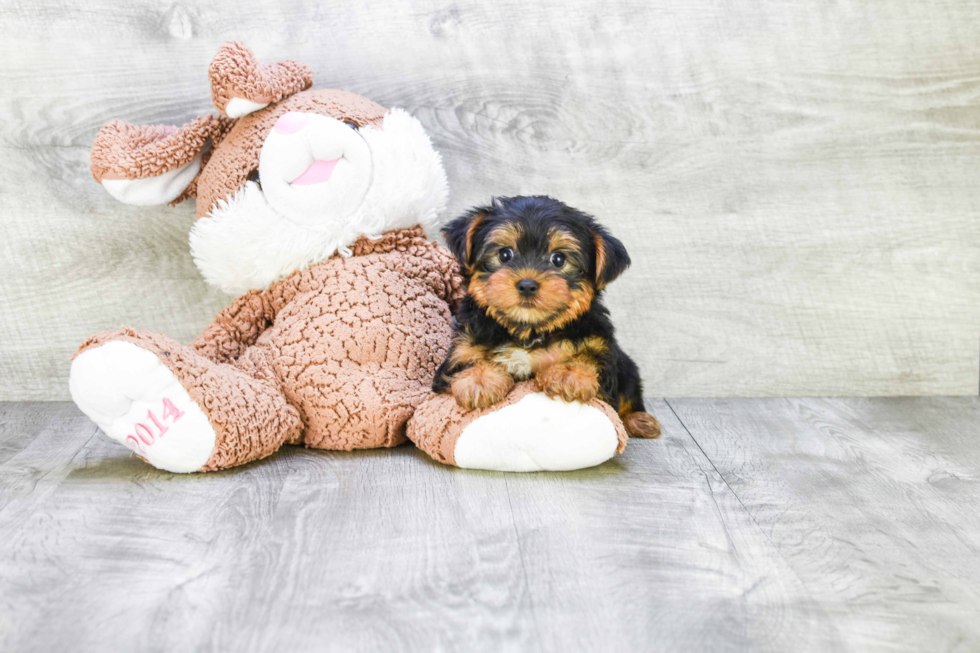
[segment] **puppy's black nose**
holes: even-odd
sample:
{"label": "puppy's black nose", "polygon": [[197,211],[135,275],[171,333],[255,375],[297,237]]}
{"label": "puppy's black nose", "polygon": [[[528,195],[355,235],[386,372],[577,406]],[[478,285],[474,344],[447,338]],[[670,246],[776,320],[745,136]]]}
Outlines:
{"label": "puppy's black nose", "polygon": [[539,290],[539,284],[533,279],[526,278],[519,281],[516,285],[518,291],[522,296],[529,297],[534,295]]}

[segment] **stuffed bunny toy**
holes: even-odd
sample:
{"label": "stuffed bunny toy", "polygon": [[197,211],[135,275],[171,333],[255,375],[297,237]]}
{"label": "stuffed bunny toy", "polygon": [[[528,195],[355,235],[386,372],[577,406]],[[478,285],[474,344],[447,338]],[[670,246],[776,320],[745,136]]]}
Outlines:
{"label": "stuffed bunny toy", "polygon": [[455,258],[434,240],[447,197],[447,176],[421,124],[407,113],[341,90],[313,89],[311,68],[294,61],[263,65],[239,42],[223,44],[209,68],[213,104],[222,115],[201,117],[179,128],[110,122],[99,132],[92,150],[92,175],[116,199],[139,207],[195,199],[197,219],[188,238],[194,262],[208,284],[238,297],[188,346],[159,333],[127,328],[99,333],[82,344],[72,362],[69,384],[74,402],[108,435],[155,467],[172,472],[215,471],[269,457],[286,443],[334,451],[398,446],[410,438],[436,461],[464,467],[513,471],[584,468],[601,463],[625,447],[626,433],[614,409],[597,400],[582,405],[548,398],[528,383],[519,384],[500,405],[466,412],[449,396],[432,394],[431,381],[451,342],[451,310],[463,293]]}

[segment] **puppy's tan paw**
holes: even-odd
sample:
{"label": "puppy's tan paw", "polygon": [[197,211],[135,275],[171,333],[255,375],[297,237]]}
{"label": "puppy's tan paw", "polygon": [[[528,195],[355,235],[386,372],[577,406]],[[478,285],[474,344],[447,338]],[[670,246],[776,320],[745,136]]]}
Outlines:
{"label": "puppy's tan paw", "polygon": [[552,398],[560,398],[567,402],[577,401],[586,403],[597,396],[599,386],[597,373],[595,369],[587,365],[573,362],[552,365],[537,375],[536,380],[539,388],[548,396]]}
{"label": "puppy's tan paw", "polygon": [[465,409],[470,410],[489,407],[503,400],[514,385],[514,380],[505,370],[498,366],[484,363],[479,363],[456,374],[451,384],[452,392],[458,404]]}
{"label": "puppy's tan paw", "polygon": [[645,412],[633,412],[623,417],[623,422],[628,434],[632,437],[645,438],[658,438],[661,434],[661,427],[659,421],[653,416]]}

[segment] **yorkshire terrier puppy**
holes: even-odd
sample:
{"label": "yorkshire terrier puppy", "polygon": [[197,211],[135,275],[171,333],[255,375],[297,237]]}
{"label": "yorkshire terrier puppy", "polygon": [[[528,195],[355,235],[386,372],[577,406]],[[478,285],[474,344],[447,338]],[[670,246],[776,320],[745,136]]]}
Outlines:
{"label": "yorkshire terrier puppy", "polygon": [[469,409],[488,407],[504,399],[516,381],[534,378],[538,387],[550,397],[585,402],[597,396],[617,409],[630,436],[650,438],[660,436],[660,424],[645,411],[638,367],[618,346],[609,314],[601,300],[602,290],[628,267],[631,261],[623,244],[588,215],[548,196],[495,198],[489,206],[479,207],[448,223],[442,231],[453,254],[458,259],[468,292],[456,311],[451,350],[434,377],[433,391],[452,392],[460,406]]}

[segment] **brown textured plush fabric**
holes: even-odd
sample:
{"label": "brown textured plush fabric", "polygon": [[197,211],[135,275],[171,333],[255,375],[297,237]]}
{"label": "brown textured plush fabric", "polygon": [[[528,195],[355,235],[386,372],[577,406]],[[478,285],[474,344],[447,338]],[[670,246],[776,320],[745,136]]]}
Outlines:
{"label": "brown textured plush fabric", "polygon": [[[407,437],[417,446],[434,459],[448,465],[455,465],[454,453],[456,442],[465,428],[477,418],[515,403],[527,395],[538,391],[533,381],[517,383],[503,401],[491,407],[472,411],[468,411],[460,407],[452,395],[434,395],[418,407],[407,425]],[[615,428],[619,442],[617,453],[625,451],[628,435],[619,417],[612,407],[598,399],[594,399],[588,404],[600,410],[611,420]]]}
{"label": "brown textured plush fabric", "polygon": [[207,115],[199,118],[181,127],[171,126],[138,126],[118,120],[109,122],[101,129],[94,142],[91,154],[91,172],[96,181],[122,179],[137,180],[159,175],[187,164],[198,154],[209,139],[214,141],[227,130],[231,122],[228,118]]}
{"label": "brown textured plush fabric", "polygon": [[405,423],[420,403],[431,395],[430,384],[436,368],[447,353],[450,341],[450,304],[462,295],[462,283],[454,258],[443,247],[423,237],[421,228],[390,231],[374,242],[363,237],[354,244],[352,258],[335,257],[295,273],[262,292],[247,293],[222,312],[189,347],[164,336],[130,329],[103,333],[87,340],[79,352],[115,339],[129,341],[153,352],[170,368],[215,426],[218,447],[202,471],[227,468],[269,455],[285,443],[303,443],[310,447],[344,450],[395,446],[405,441]]}
{"label": "brown textured plush fabric", "polygon": [[258,61],[250,49],[242,43],[231,41],[222,45],[210,64],[209,73],[213,105],[220,111],[224,112],[228,102],[235,97],[258,103],[268,103],[277,102],[289,95],[310,88],[313,83],[313,73],[311,68],[302,62],[288,60],[272,64],[263,64]]}
{"label": "brown textured plush fabric", "polygon": [[196,212],[198,219],[208,214],[217,200],[229,198],[244,186],[249,174],[258,167],[260,151],[265,138],[280,116],[290,111],[309,112],[326,115],[361,126],[382,124],[386,108],[355,94],[335,89],[318,89],[298,93],[258,112],[235,119],[219,116],[205,116],[183,126],[137,126],[121,121],[113,121],[104,126],[97,136],[91,155],[91,170],[94,178],[101,183],[103,179],[141,179],[162,174],[188,163],[211,141],[212,148],[203,153],[201,171],[182,194],[170,204],[176,204],[188,198],[197,197]]}
{"label": "brown textured plush fabric", "polygon": [[354,123],[360,127],[370,124],[381,126],[386,112],[385,108],[365,98],[345,91],[332,89],[317,89],[298,93],[263,110],[238,119],[223,140],[219,149],[215,150],[197,181],[197,217],[201,218],[209,213],[217,200],[231,197],[244,186],[250,172],[258,168],[261,147],[266,137],[280,116],[291,111],[315,113]]}
{"label": "brown textured plush fabric", "polygon": [[216,434],[215,451],[201,471],[212,471],[259,459],[272,454],[285,442],[296,442],[302,428],[298,412],[273,385],[262,380],[259,375],[250,376],[248,366],[219,365],[201,355],[192,347],[181,344],[166,336],[145,331],[124,328],[98,334],[85,341],[76,354],[111,341],[129,342],[153,353],[171,370],[211,422]]}

